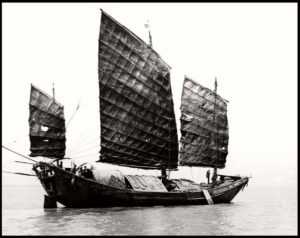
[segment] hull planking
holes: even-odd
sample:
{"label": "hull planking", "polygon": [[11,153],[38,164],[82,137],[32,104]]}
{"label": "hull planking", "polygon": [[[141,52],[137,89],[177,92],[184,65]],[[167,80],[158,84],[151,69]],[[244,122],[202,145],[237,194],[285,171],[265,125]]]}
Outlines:
{"label": "hull planking", "polygon": [[[87,179],[76,175],[52,164],[41,162],[36,164],[33,169],[36,173],[48,196],[67,207],[77,208],[106,207],[135,206],[159,206],[182,205],[204,205],[208,204],[203,192],[204,191],[190,192],[167,192],[145,191],[139,191],[131,189],[124,189],[102,184],[93,180]],[[217,186],[207,189],[214,203],[230,203],[240,190],[244,188],[248,183],[248,177],[238,179],[229,184]],[[42,165],[43,170],[39,170],[39,169]]]}

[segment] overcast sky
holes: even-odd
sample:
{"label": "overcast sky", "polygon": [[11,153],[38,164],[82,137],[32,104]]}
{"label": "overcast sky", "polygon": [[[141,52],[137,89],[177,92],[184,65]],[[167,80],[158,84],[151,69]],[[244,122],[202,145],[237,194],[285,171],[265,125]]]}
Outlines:
{"label": "overcast sky", "polygon": [[[29,155],[29,105],[30,83],[34,84],[51,95],[54,82],[56,99],[65,106],[65,117],[68,124],[79,102],[80,106],[67,128],[67,155],[79,162],[85,160],[94,161],[98,159],[99,143],[99,116],[97,58],[101,8],[148,43],[147,32],[144,25],[149,19],[153,43],[153,47],[171,67],[171,80],[178,130],[180,126],[180,99],[184,74],[205,86],[213,89],[215,76],[218,80],[218,93],[228,101],[229,145],[226,167],[219,173],[228,174],[253,175],[249,185],[258,186],[297,186],[297,3],[159,3],[79,3],[25,3],[4,3],[2,10],[2,144],[25,155]],[[31,173],[31,166],[15,163],[14,160],[26,160],[2,149],[2,170]],[[198,181],[205,178],[205,168],[192,168],[185,167],[172,174],[176,177],[186,177]],[[6,174],[2,174],[3,184],[38,184],[37,178]],[[133,173],[143,173],[136,168]],[[130,171],[123,167],[122,172]]]}

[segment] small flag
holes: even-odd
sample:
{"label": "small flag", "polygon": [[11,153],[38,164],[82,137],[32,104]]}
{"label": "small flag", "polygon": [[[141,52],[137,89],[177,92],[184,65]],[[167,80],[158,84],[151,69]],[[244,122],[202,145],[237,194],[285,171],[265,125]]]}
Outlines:
{"label": "small flag", "polygon": [[147,21],[148,22],[144,24],[145,28],[150,28],[150,24],[148,19]]}
{"label": "small flag", "polygon": [[153,45],[152,44],[152,38],[150,30],[150,25],[149,20],[146,21],[148,22],[144,24],[145,28],[148,29],[149,40],[149,44],[152,48]]}

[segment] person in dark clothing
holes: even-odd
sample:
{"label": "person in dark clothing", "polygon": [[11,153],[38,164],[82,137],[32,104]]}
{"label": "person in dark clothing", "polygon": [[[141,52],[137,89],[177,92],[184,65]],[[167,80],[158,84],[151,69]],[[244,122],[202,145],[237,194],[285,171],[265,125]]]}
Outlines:
{"label": "person in dark clothing", "polygon": [[75,163],[72,169],[72,173],[75,173],[77,167]]}
{"label": "person in dark clothing", "polygon": [[208,185],[210,181],[210,170],[207,170],[206,176],[208,180]]}

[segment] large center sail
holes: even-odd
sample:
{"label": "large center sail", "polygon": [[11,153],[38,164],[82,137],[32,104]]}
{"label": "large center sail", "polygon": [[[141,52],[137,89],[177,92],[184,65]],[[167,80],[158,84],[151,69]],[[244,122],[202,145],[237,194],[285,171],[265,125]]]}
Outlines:
{"label": "large center sail", "polygon": [[191,79],[185,76],[183,87],[181,102],[181,137],[180,142],[181,146],[180,153],[180,165],[187,166],[198,166],[220,168],[225,168],[226,158],[228,152],[228,142],[229,136],[228,131],[227,108],[227,101],[209,89],[204,87]]}
{"label": "large center sail", "polygon": [[30,112],[29,119],[30,133],[29,133],[31,145],[30,146],[31,154],[29,155],[33,157],[38,156],[52,157],[59,158],[63,158],[65,154],[65,140],[66,142],[65,133],[66,131],[65,126],[64,109],[62,105],[56,101],[51,97],[39,89],[35,86],[31,85],[31,89],[29,106]]}
{"label": "large center sail", "polygon": [[170,68],[153,49],[137,36],[106,13],[102,11],[99,41],[99,62],[98,67],[100,95],[101,145],[100,157],[100,161],[124,166],[151,169],[155,169],[166,168],[173,169],[177,167],[178,157],[178,140],[170,80]]}

